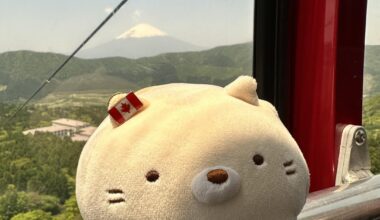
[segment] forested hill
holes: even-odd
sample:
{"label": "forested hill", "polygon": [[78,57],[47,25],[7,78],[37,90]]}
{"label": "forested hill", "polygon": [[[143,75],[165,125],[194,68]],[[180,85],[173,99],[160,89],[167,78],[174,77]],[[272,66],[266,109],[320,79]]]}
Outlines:
{"label": "forested hill", "polygon": [[[251,74],[252,64],[252,43],[245,43],[236,45],[218,47],[213,49],[197,52],[173,53],[159,55],[154,57],[142,58],[136,60],[118,57],[112,58],[94,59],[90,60],[74,58],[41,93],[38,99],[51,92],[102,91],[114,92],[123,89],[135,89],[155,84],[161,84],[169,82],[190,82],[188,83],[206,82],[219,85],[225,85],[238,75],[247,74]],[[8,52],[0,54],[0,101],[7,101],[28,97],[49,75],[67,56],[51,53],[40,53],[28,51],[17,51],[15,52]]]}
{"label": "forested hill", "polygon": [[366,96],[370,96],[379,95],[380,93],[380,45],[367,45],[365,49],[365,60],[364,67],[365,75],[364,80],[365,78],[364,85],[364,93]]}
{"label": "forested hill", "polygon": [[[74,58],[41,93],[40,98],[51,92],[71,92],[90,91],[94,93],[104,92],[111,93],[122,90],[131,89],[136,89],[154,84],[160,84],[169,82],[208,83],[224,86],[239,74],[251,74],[252,64],[252,42],[241,44],[218,47],[213,49],[197,52],[174,53],[164,54],[153,57],[142,58],[134,60],[120,57],[97,59],[84,59]],[[48,53],[40,53],[28,51],[15,51],[0,54],[0,101],[12,101],[25,98],[40,85],[49,75],[66,57],[60,54]],[[380,93],[380,72],[380,46],[374,45],[367,45],[365,53],[365,72],[364,95],[372,96]]]}
{"label": "forested hill", "polygon": [[64,108],[54,108],[29,106],[18,114],[11,123],[5,123],[4,117],[15,110],[15,105],[2,104],[0,107],[0,166],[0,220],[22,220],[27,219],[50,220],[56,220],[81,219],[78,210],[75,197],[75,178],[76,168],[81,150],[83,146],[84,142],[74,142],[69,138],[62,139],[52,134],[43,133],[39,133],[34,136],[21,134],[24,129],[51,125],[51,120],[63,117],[80,120],[88,122],[92,125],[97,126],[106,114],[104,106],[93,106],[92,108],[68,106]]}

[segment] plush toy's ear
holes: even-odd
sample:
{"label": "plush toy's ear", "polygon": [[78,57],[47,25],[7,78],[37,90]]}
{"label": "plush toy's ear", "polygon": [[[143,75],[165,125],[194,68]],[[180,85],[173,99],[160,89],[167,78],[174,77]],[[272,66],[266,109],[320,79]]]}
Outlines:
{"label": "plush toy's ear", "polygon": [[256,92],[257,86],[256,80],[252,77],[248,76],[239,76],[237,79],[225,87],[227,94],[250,104],[258,106],[259,104],[258,97]]}

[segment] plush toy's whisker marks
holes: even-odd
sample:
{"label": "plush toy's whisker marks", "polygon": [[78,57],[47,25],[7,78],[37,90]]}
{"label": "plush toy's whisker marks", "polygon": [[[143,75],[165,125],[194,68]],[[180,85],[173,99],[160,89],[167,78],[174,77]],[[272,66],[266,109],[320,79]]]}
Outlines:
{"label": "plush toy's whisker marks", "polygon": [[293,164],[293,160],[289,160],[291,161],[288,161],[282,164],[286,167],[289,166],[291,166]]}
{"label": "plush toy's whisker marks", "polygon": [[108,200],[109,204],[113,204],[125,202],[125,199],[121,197],[124,197],[124,192],[120,189],[110,189],[105,191],[109,194],[110,197],[115,197],[113,198],[109,198]]}
{"label": "plush toy's whisker marks", "polygon": [[286,175],[292,175],[296,173],[296,169],[292,169],[294,170],[288,170],[286,171]]}
{"label": "plush toy's whisker marks", "polygon": [[110,194],[123,194],[123,191],[119,189],[111,189],[106,191]]}
{"label": "plush toy's whisker marks", "polygon": [[294,161],[292,160],[290,160],[283,163],[284,168],[285,166],[286,175],[292,175],[296,173],[296,168],[294,167],[290,167],[292,166]]}
{"label": "plush toy's whisker marks", "polygon": [[113,199],[107,201],[111,204],[126,202],[125,201],[125,199],[121,198],[117,198],[119,199]]}

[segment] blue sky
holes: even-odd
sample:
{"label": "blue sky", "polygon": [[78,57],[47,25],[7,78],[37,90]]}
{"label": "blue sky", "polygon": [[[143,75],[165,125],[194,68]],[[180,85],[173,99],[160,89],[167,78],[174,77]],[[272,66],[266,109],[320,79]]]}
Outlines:
{"label": "blue sky", "polygon": [[[172,36],[199,46],[207,47],[244,42],[252,39],[253,13],[253,0],[140,0],[130,0],[121,10],[90,42],[88,48],[111,40],[135,25],[141,23],[148,23],[162,30]],[[119,0],[0,0],[0,52],[14,50],[26,49],[40,51],[51,51],[65,53],[71,52],[106,16],[108,11],[119,3]],[[380,44],[380,0],[368,0],[367,32],[366,39],[366,44]]]}
{"label": "blue sky", "polygon": [[[148,23],[162,30],[172,36],[199,46],[208,47],[249,41],[252,37],[253,31],[253,0],[190,0],[130,0],[96,36],[87,46],[91,47],[109,41],[139,23]],[[70,52],[106,17],[108,11],[120,2],[119,0],[0,0],[0,51],[26,49],[39,51]]]}

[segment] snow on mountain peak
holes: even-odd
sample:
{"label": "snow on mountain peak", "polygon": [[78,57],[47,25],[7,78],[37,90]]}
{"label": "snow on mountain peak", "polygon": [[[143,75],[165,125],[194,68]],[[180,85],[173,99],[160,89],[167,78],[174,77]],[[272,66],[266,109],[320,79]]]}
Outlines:
{"label": "snow on mountain peak", "polygon": [[136,38],[152,37],[159,36],[164,36],[168,35],[166,33],[151,25],[142,23],[144,24],[139,24],[131,28],[127,31],[117,37],[116,39]]}

